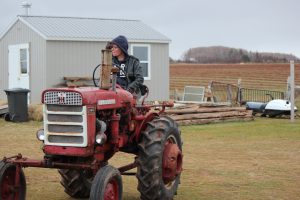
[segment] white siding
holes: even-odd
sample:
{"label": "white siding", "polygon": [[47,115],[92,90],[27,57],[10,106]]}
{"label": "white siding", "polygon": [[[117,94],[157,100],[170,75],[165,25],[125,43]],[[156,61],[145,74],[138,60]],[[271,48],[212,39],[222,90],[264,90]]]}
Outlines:
{"label": "white siding", "polygon": [[[105,47],[106,43],[96,42],[87,42],[65,41],[47,41],[47,87],[57,87],[61,83],[63,83],[63,76],[76,76],[91,77],[94,69],[97,65],[101,63],[101,50]],[[151,80],[146,80],[145,83],[150,89],[150,93],[148,100],[169,100],[169,57],[168,44],[151,44]]]}
{"label": "white siding", "polygon": [[0,42],[0,72],[1,70],[0,77],[0,99],[7,99],[5,92],[3,90],[8,88],[8,46],[11,45],[25,43],[29,43],[30,59],[29,57],[30,67],[30,80],[31,100],[32,103],[40,103],[40,98],[41,92],[45,87],[45,79],[46,81],[45,72],[45,43],[44,39],[26,25],[19,21],[17,21],[11,28],[3,37]]}
{"label": "white siding", "polygon": [[151,80],[146,80],[145,83],[148,87],[150,91],[149,100],[169,100],[169,45],[167,44],[151,44]]}
{"label": "white siding", "polygon": [[77,76],[86,77],[91,77],[94,69],[97,65],[101,63],[101,50],[105,47],[106,43],[96,42],[87,42],[65,41],[47,41],[47,87],[55,87],[59,85],[57,84],[63,83],[63,77]]}

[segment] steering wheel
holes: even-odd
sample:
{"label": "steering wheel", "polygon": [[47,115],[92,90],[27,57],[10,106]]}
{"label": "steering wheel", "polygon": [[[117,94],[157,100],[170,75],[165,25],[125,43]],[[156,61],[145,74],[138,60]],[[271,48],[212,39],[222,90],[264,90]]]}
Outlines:
{"label": "steering wheel", "polygon": [[[93,72],[93,76],[92,79],[93,77],[93,82],[95,87],[99,87],[100,75],[99,78],[96,78],[96,73],[97,69],[102,65],[100,64],[96,66]],[[99,72],[98,75],[100,74]]]}
{"label": "steering wheel", "polygon": [[[93,77],[93,82],[95,87],[99,87],[100,76],[99,78],[96,77],[96,73],[97,69],[102,65],[100,64],[98,65],[94,68],[93,75],[92,79]],[[128,84],[128,80],[127,73],[120,67],[121,66],[115,63],[113,63],[113,66],[115,66],[126,75],[126,76],[127,86]],[[99,72],[98,75],[100,74]]]}

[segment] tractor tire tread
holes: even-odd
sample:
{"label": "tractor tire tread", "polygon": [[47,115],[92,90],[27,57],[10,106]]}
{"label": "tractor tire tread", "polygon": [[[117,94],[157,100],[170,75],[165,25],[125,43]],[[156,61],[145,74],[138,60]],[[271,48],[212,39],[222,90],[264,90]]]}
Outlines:
{"label": "tractor tire tread", "polygon": [[90,188],[85,185],[83,179],[84,179],[78,170],[66,169],[59,169],[58,171],[61,176],[61,180],[60,182],[61,184],[64,188],[65,193],[74,198],[85,198],[89,197],[90,189]]}
{"label": "tractor tire tread", "polygon": [[138,169],[137,174],[138,184],[137,188],[141,195],[141,200],[159,200],[161,199],[168,200],[172,199],[176,192],[179,182],[180,176],[178,176],[176,180],[171,189],[166,189],[162,180],[162,168],[161,170],[164,146],[163,146],[169,134],[175,134],[180,150],[182,144],[180,136],[180,132],[176,123],[169,117],[164,116],[159,118],[156,118],[147,124],[148,125],[143,134],[143,138],[139,144],[139,155],[137,159]]}

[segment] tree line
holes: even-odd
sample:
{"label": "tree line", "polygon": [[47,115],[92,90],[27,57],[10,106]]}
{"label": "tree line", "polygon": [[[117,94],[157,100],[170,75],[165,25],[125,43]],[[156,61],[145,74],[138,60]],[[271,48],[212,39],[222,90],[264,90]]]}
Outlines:
{"label": "tree line", "polygon": [[260,52],[254,52],[248,51],[244,49],[239,49],[227,47],[219,46],[214,46],[210,47],[203,47],[191,48],[184,52],[182,58],[177,61],[170,59],[171,62],[175,62],[198,63],[251,63],[286,63],[293,59],[296,62],[300,62],[300,59],[295,56],[291,54],[276,53]]}

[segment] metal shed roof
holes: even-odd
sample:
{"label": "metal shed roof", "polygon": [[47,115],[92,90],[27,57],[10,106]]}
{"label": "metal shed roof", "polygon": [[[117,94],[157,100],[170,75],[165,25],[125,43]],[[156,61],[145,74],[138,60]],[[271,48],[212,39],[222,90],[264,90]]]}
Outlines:
{"label": "metal shed roof", "polygon": [[93,18],[67,17],[39,16],[18,16],[18,20],[20,20],[31,28],[39,34],[46,40],[66,40],[89,41],[107,41],[119,35],[125,35],[129,41],[134,42],[144,42],[142,41],[161,43],[169,43],[170,39],[155,30],[149,26],[138,20],[111,19]]}

